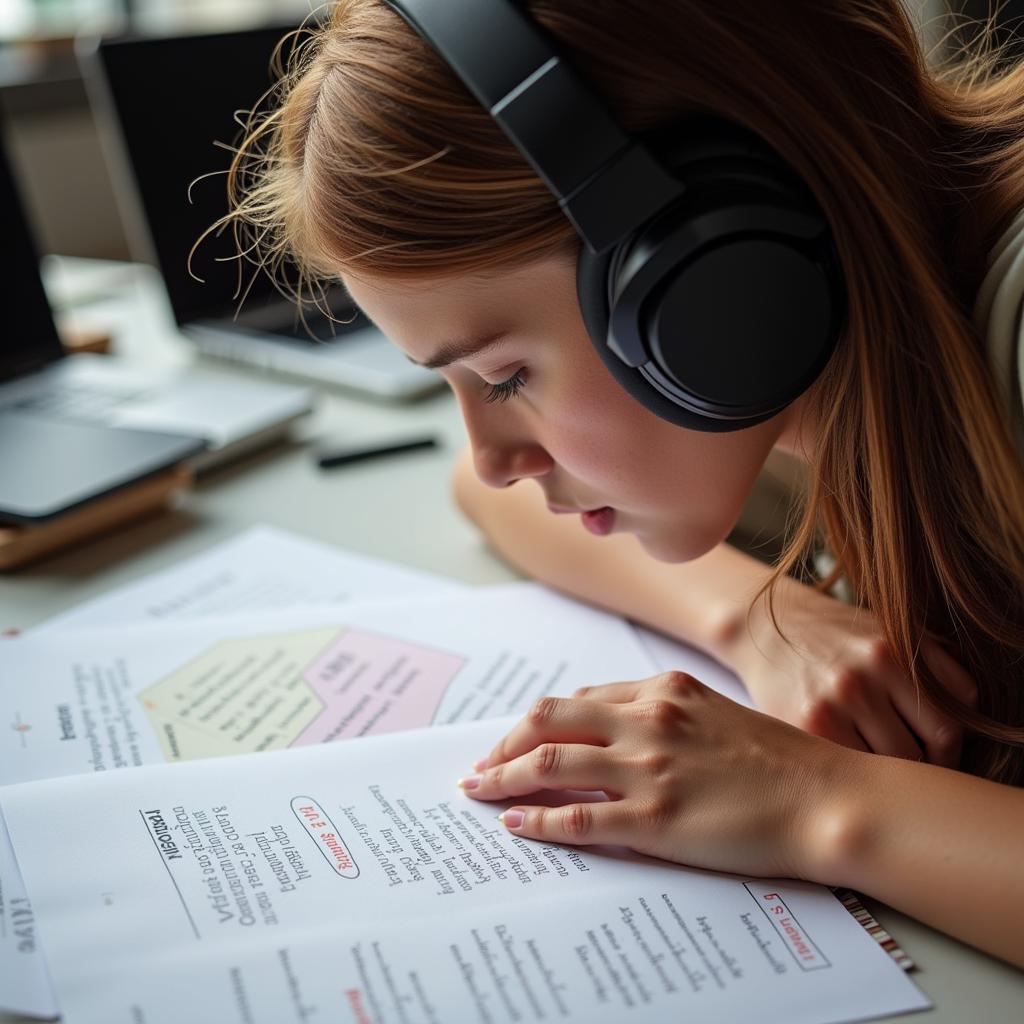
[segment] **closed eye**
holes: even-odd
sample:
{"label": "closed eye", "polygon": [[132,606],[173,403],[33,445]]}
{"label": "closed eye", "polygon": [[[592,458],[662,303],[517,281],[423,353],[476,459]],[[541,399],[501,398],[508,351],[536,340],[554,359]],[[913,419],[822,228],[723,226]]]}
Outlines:
{"label": "closed eye", "polygon": [[497,384],[486,384],[487,392],[485,398],[486,403],[504,402],[516,397],[526,384],[524,368],[520,368],[506,380]]}

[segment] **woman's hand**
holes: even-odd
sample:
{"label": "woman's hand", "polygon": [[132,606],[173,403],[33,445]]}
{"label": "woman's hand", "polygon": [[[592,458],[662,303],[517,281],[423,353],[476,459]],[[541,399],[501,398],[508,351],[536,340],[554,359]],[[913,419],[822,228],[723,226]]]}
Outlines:
{"label": "woman's hand", "polygon": [[[897,666],[873,616],[792,580],[781,581],[775,609],[784,635],[777,632],[763,600],[756,602],[747,627],[746,613],[738,613],[720,655],[740,676],[760,709],[806,731],[857,749],[956,768],[959,764],[962,736],[960,725],[934,707]],[[964,669],[932,639],[925,639],[920,653],[954,697],[971,706],[976,700],[976,687]]]}
{"label": "woman's hand", "polygon": [[501,819],[514,834],[554,843],[624,845],[643,853],[695,866],[751,874],[822,879],[815,847],[820,844],[822,811],[834,808],[853,763],[864,757],[734,703],[684,673],[670,672],[644,681],[612,684],[584,689],[571,699],[543,697],[460,785],[469,795],[482,800],[507,800],[546,790],[603,790],[609,801],[572,803],[558,808],[519,803],[506,811]]}

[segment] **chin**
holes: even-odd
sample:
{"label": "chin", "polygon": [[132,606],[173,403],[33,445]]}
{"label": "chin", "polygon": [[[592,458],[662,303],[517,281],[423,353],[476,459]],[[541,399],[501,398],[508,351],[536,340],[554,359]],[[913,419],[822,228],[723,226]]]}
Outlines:
{"label": "chin", "polygon": [[668,518],[659,522],[655,521],[646,529],[640,524],[640,528],[634,531],[634,535],[646,553],[659,562],[690,562],[716,548],[728,537],[733,524],[728,522],[685,523]]}
{"label": "chin", "polygon": [[636,534],[637,539],[647,554],[659,561],[669,563],[682,563],[694,560],[709,552],[720,543],[721,538],[717,536],[711,537],[693,531],[676,534],[658,533]]}

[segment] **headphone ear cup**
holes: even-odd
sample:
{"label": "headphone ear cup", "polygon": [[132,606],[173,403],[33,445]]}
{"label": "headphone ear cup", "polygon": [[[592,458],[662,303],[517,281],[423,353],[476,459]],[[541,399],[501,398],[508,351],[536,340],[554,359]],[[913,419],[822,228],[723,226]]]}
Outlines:
{"label": "headphone ear cup", "polygon": [[[844,285],[825,219],[803,182],[761,139],[737,125],[714,118],[698,118],[644,137],[646,145],[687,187],[683,197],[609,251],[597,256],[581,245],[577,264],[577,290],[583,318],[596,351],[615,379],[630,395],[658,416],[686,428],[714,432],[742,429],[769,419],[809,387],[827,363],[839,339],[846,310]],[[622,358],[608,346],[612,322]]]}
{"label": "headphone ear cup", "polygon": [[[603,254],[594,254],[584,245],[580,245],[577,260],[576,286],[580,312],[594,348],[606,367],[621,387],[639,403],[656,416],[683,428],[705,432],[723,432],[735,430],[740,425],[734,421],[709,418],[684,408],[660,393],[638,369],[628,366],[607,345],[610,308],[609,296],[610,292],[609,279],[619,261],[619,249],[613,249]],[[741,426],[752,426],[769,418],[772,413],[746,419]]]}

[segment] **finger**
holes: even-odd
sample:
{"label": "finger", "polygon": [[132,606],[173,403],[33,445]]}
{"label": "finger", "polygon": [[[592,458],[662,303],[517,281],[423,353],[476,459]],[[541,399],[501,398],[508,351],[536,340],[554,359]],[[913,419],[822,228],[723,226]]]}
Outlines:
{"label": "finger", "polygon": [[806,732],[832,741],[856,750],[868,751],[868,747],[848,715],[826,701],[819,701],[796,723]]}
{"label": "finger", "polygon": [[923,745],[926,758],[931,763],[947,767],[958,767],[962,751],[963,731],[959,723],[934,707],[924,695],[908,684],[892,692],[891,697],[896,709],[907,724],[915,733]]}
{"label": "finger", "polygon": [[573,699],[596,700],[609,703],[627,703],[636,699],[641,689],[647,681],[628,681],[581,687],[574,692]]}
{"label": "finger", "polygon": [[460,787],[474,799],[491,800],[513,798],[548,790],[610,790],[615,793],[621,776],[607,749],[585,744],[544,743],[522,756],[459,780]]}
{"label": "finger", "polygon": [[573,694],[573,698],[598,700],[608,703],[628,703],[655,691],[669,697],[688,697],[707,689],[704,684],[689,674],[679,670],[668,670],[644,680],[612,683],[580,688]]}
{"label": "finger", "polygon": [[870,752],[870,748],[853,723],[845,723],[836,727],[833,735],[827,737],[835,742],[852,749],[866,752]]}
{"label": "finger", "polygon": [[613,725],[613,711],[607,704],[591,701],[581,701],[570,698],[542,697],[533,706],[527,714],[492,750],[488,756],[473,766],[475,771],[480,771],[519,757],[545,742],[589,743],[602,746],[610,742]]}
{"label": "finger", "polygon": [[507,809],[499,817],[508,829],[516,835],[552,843],[578,845],[601,844],[628,845],[637,841],[636,823],[625,801],[607,801],[603,802],[571,804],[558,808],[521,806]]}
{"label": "finger", "polygon": [[869,749],[875,753],[917,761],[921,760],[923,755],[922,746],[917,737],[890,701],[889,696],[883,692],[877,700],[872,700],[855,719],[855,727]]}
{"label": "finger", "polygon": [[921,649],[921,655],[937,678],[956,699],[972,708],[977,706],[978,692],[976,684],[967,671],[936,641],[926,638]]}
{"label": "finger", "polygon": [[870,678],[859,672],[843,672],[836,683],[837,709],[849,719],[869,750],[874,753],[917,761],[922,759],[923,744],[899,713],[894,704],[896,694],[907,689],[911,683],[887,656],[875,669],[875,674]]}

